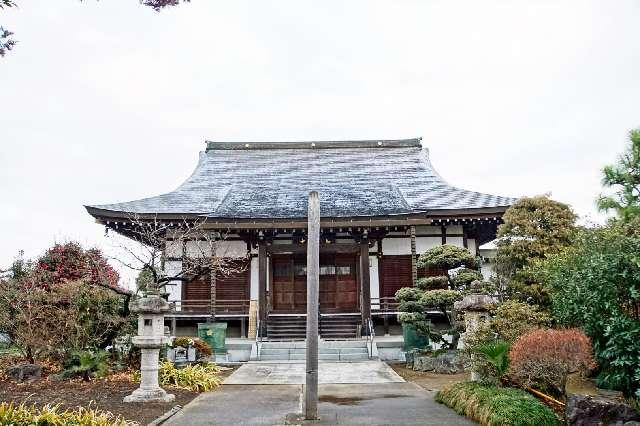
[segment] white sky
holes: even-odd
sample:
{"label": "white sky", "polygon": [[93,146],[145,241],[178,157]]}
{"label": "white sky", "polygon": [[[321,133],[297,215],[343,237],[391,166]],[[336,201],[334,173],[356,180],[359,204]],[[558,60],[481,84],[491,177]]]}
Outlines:
{"label": "white sky", "polygon": [[190,175],[206,140],[301,140],[423,137],[436,169],[451,183],[464,188],[514,197],[552,192],[554,198],[571,204],[579,214],[595,216],[593,200],[600,191],[600,169],[624,150],[627,132],[640,124],[640,0],[593,1],[583,0],[475,0],[225,1],[197,0],[157,14],[134,0],[20,0],[20,8],[0,11],[0,24],[13,31],[20,44],[0,62],[0,266],[7,266],[20,248],[33,258],[56,241],[74,240],[105,248],[104,229],[96,224],[81,206],[136,199],[172,190]]}

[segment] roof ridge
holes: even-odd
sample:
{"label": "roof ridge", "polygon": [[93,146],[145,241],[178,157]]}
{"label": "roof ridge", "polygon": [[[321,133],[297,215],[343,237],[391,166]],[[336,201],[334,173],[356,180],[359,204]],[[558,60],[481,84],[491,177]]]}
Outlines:
{"label": "roof ridge", "polygon": [[278,149],[331,149],[366,148],[392,148],[415,147],[420,147],[422,138],[400,139],[348,140],[320,141],[293,141],[289,142],[283,141],[272,142],[268,141],[251,141],[241,142],[219,141],[205,141],[207,145],[206,151],[217,150],[255,150]]}

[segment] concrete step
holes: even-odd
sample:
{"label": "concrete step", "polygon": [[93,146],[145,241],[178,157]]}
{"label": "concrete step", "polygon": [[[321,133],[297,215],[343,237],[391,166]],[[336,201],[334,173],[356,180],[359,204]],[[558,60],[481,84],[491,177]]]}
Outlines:
{"label": "concrete step", "polygon": [[340,361],[362,361],[369,360],[368,352],[363,354],[341,354],[340,357]]}

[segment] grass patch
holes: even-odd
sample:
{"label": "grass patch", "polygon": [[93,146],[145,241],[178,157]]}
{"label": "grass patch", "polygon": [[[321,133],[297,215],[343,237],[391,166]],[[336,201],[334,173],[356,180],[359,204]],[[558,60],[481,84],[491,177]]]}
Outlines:
{"label": "grass patch", "polygon": [[35,406],[15,405],[12,403],[0,403],[0,425],[7,425],[23,426],[40,425],[63,425],[86,426],[128,426],[135,423],[126,421],[109,413],[83,408],[74,411],[68,410],[62,410],[55,406],[46,406],[42,408],[36,408]]}
{"label": "grass patch", "polygon": [[435,396],[436,401],[450,407],[458,413],[487,426],[557,426],[561,423],[552,410],[534,397],[520,389],[510,388],[504,388],[472,382],[462,382],[453,384],[442,389]]}

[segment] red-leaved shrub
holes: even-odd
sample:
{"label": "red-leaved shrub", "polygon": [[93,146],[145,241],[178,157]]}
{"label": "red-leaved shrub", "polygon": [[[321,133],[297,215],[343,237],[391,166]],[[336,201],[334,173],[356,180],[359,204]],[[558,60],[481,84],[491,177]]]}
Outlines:
{"label": "red-leaved shrub", "polygon": [[534,387],[561,396],[565,394],[565,387],[568,375],[575,372],[585,374],[596,367],[592,352],[591,340],[580,329],[537,329],[520,336],[512,346],[509,355],[509,370],[508,375],[511,380],[524,387]]}

